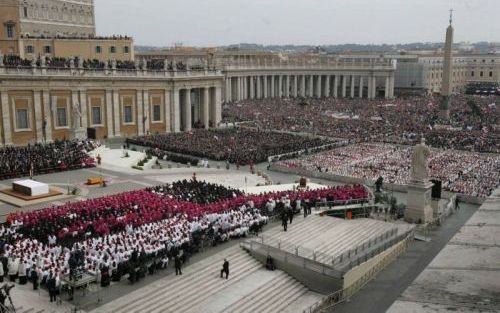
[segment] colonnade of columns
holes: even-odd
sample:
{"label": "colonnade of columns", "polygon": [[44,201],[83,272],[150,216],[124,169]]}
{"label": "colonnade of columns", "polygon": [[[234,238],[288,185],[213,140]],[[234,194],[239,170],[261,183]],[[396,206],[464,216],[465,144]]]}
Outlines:
{"label": "colonnade of columns", "polygon": [[201,88],[188,88],[174,89],[173,103],[174,105],[173,111],[174,127],[174,132],[185,131],[191,131],[195,127],[203,128],[207,129],[211,127],[215,127],[220,123],[222,116],[222,106],[221,108],[222,97],[221,88],[215,87],[205,87]]}
{"label": "colonnade of columns", "polygon": [[355,74],[336,74],[332,75],[305,74],[299,74],[227,76],[225,86],[225,101],[238,101],[249,99],[303,97],[314,97],[319,98],[323,97],[360,98],[374,99],[382,94],[378,92],[384,92],[384,98],[394,98],[394,76],[365,75]]}

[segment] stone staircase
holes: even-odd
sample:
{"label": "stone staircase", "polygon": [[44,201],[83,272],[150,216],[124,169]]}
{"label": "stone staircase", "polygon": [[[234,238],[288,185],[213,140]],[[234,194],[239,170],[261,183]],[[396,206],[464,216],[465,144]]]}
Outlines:
{"label": "stone staircase", "polygon": [[[345,220],[327,216],[311,215],[306,218],[300,217],[296,218],[293,224],[289,225],[287,233],[280,227],[274,228],[262,235],[264,239],[264,244],[274,246],[291,253],[296,254],[298,248],[299,255],[326,264],[332,264],[332,261],[344,253],[388,232],[396,230],[396,226],[394,224],[368,219]],[[387,240],[394,237],[396,233],[395,231],[394,235],[390,235]],[[259,241],[258,237],[250,240]]]}
{"label": "stone staircase", "polygon": [[[91,311],[93,313],[144,313],[177,312],[208,313],[231,312],[281,312],[291,304],[295,302],[297,306],[292,312],[299,312],[319,299],[321,295],[310,292],[305,286],[283,272],[277,270],[272,272],[265,270],[262,264],[249,255],[238,246],[234,246],[224,251],[185,268],[182,276],[170,275],[158,281],[126,295]],[[219,276],[224,257],[230,261],[230,275],[228,280]],[[303,303],[299,300],[303,296],[307,296]]]}

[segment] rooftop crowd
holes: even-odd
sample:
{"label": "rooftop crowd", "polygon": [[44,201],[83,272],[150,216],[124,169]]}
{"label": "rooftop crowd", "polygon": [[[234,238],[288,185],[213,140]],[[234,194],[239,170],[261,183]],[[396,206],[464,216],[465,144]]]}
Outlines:
{"label": "rooftop crowd", "polygon": [[95,59],[81,59],[78,57],[70,57],[66,58],[60,57],[39,57],[33,60],[29,59],[25,59],[15,55],[0,55],[0,65],[9,68],[22,68],[41,67],[59,69],[79,68],[96,70],[113,69],[125,71],[129,70],[170,71],[185,71],[189,70],[196,71],[201,71],[205,69],[203,64],[188,65],[180,61],[179,62],[162,59],[127,61],[114,60],[102,61]]}
{"label": "rooftop crowd", "polygon": [[329,142],[324,140],[316,138],[311,138],[289,134],[264,131],[257,131],[241,129],[227,129],[225,130],[197,130],[187,133],[157,134],[127,139],[128,143],[150,147],[156,149],[203,158],[208,158],[219,161],[228,161],[232,163],[243,165],[254,163],[258,163],[267,161],[268,157],[324,145]]}
{"label": "rooftop crowd", "polygon": [[[339,148],[289,161],[284,161],[278,164],[290,168],[304,169],[308,171],[328,173],[344,176],[348,176],[371,180],[375,181],[380,175],[387,182],[393,182],[399,184],[408,184],[410,173],[412,148],[397,146],[390,144],[357,144]],[[500,184],[500,157],[462,151],[452,150],[431,149],[431,156],[429,160],[430,177],[442,181],[443,189],[472,196],[486,197]]]}
{"label": "rooftop crowd", "polygon": [[457,94],[453,99],[451,109],[451,122],[438,119],[439,97],[414,97],[388,100],[380,99],[369,101],[365,99],[337,99],[333,98],[317,99],[278,99],[248,100],[227,104],[224,108],[223,114],[224,120],[229,122],[248,121],[255,121],[263,128],[268,129],[310,133],[339,138],[345,138],[363,142],[381,142],[412,145],[417,144],[422,133],[430,146],[453,149],[486,152],[500,152],[499,130],[494,128],[499,122],[500,113],[496,106],[497,96],[474,97],[471,104],[471,98]]}
{"label": "rooftop crowd", "polygon": [[[116,275],[120,277],[126,273],[127,264],[142,259],[144,264],[172,258],[179,253],[192,253],[202,238],[211,238],[214,244],[247,235],[251,231],[258,231],[267,222],[268,216],[281,213],[275,210],[269,210],[269,201],[288,203],[300,200],[307,201],[312,204],[318,201],[339,201],[344,204],[354,200],[367,201],[369,194],[363,186],[350,186],[332,187],[323,189],[268,193],[259,195],[244,195],[231,189],[225,189],[219,185],[192,180],[136,191],[63,205],[32,212],[10,214],[6,224],[0,226],[0,237],[5,244],[0,254],[9,259],[7,268],[4,272],[15,277],[31,269],[39,272],[39,276],[42,280],[50,277],[67,275],[70,270],[69,263],[72,253],[81,251],[83,258],[83,268],[91,274],[106,271],[110,277]],[[217,194],[211,201],[199,201],[207,194]]]}
{"label": "rooftop crowd", "polygon": [[11,178],[34,175],[52,172],[69,170],[95,166],[95,160],[88,155],[88,152],[95,149],[99,143],[89,140],[81,141],[56,141],[52,143],[43,144],[39,143],[25,146],[5,146],[0,148],[0,180]]}

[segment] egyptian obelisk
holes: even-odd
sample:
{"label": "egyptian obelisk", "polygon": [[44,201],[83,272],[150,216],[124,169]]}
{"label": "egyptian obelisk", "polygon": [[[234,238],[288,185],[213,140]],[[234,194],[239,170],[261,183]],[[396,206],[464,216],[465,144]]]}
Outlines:
{"label": "egyptian obelisk", "polygon": [[452,50],[454,31],[452,24],[452,16],[453,10],[450,10],[450,16],[449,25],[446,31],[446,39],[444,53],[443,75],[443,79],[441,89],[440,117],[445,120],[449,120],[451,99],[452,98],[453,84],[452,80],[453,64],[453,59]]}

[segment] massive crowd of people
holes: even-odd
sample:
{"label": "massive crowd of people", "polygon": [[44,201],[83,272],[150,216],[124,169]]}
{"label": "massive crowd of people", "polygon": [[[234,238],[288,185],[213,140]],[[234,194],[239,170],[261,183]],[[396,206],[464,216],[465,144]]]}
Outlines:
{"label": "massive crowd of people", "polygon": [[[336,175],[355,177],[375,181],[379,177],[383,177],[384,181],[399,184],[405,184],[409,181],[411,162],[412,147],[403,147],[390,144],[356,144],[308,156],[295,160],[281,162],[278,165],[290,168],[302,169],[307,171],[329,173]],[[463,151],[451,150],[431,149],[431,156],[429,160],[430,177],[442,181],[444,190],[480,197],[487,197],[500,183],[500,157]]]}
{"label": "massive crowd of people", "polygon": [[63,171],[95,166],[95,160],[88,155],[89,151],[93,150],[98,146],[98,142],[87,140],[76,140],[72,141],[58,141],[44,144],[40,143],[24,146],[5,146],[0,149],[0,180],[24,176],[29,176],[59,171]]}
{"label": "massive crowd of people", "polygon": [[324,145],[330,142],[317,138],[313,138],[283,133],[264,131],[257,131],[242,129],[226,129],[224,130],[196,130],[186,133],[156,134],[127,139],[128,144],[133,144],[150,147],[156,149],[194,156],[201,158],[207,158],[219,161],[228,161],[232,163],[243,165],[254,163],[266,162],[270,156],[278,155]]}
{"label": "massive crowd of people", "polygon": [[333,98],[317,99],[279,99],[247,100],[224,105],[223,116],[224,120],[229,122],[254,121],[263,128],[268,129],[310,133],[339,138],[345,138],[363,142],[380,142],[413,145],[419,142],[422,133],[426,139],[427,143],[434,147],[485,152],[500,152],[500,142],[498,128],[500,113],[497,107],[498,97],[494,96],[469,98],[462,95],[453,96],[450,122],[438,119],[440,97],[416,97],[393,99],[379,99],[371,101],[364,99],[337,99]]}
{"label": "massive crowd of people", "polygon": [[243,194],[239,189],[229,188],[222,185],[215,184],[204,182],[199,182],[195,180],[182,180],[174,183],[148,188],[147,190],[155,193],[164,195],[183,201],[187,201],[202,204],[206,204],[215,202],[226,199],[234,198]]}
{"label": "massive crowd of people", "polygon": [[[316,190],[301,190],[285,192],[275,192],[258,195],[245,195],[232,189],[225,189],[221,186],[192,180],[136,191],[53,207],[31,212],[9,214],[6,225],[0,225],[0,238],[4,243],[0,255],[7,263],[0,265],[13,281],[28,276],[34,271],[41,282],[55,278],[60,279],[70,273],[72,257],[77,253],[82,256],[82,268],[89,273],[119,279],[126,273],[133,275],[130,269],[144,265],[165,266],[169,259],[177,258],[179,254],[186,256],[196,251],[202,241],[209,239],[214,244],[246,235],[250,232],[258,232],[268,220],[268,216],[282,214],[281,210],[285,210],[301,201],[313,204],[319,201],[339,201],[344,204],[353,201],[368,201],[369,195],[364,186],[351,186],[333,187]],[[211,203],[202,200],[204,195],[218,195],[211,198]],[[271,201],[276,206],[270,207]]]}

